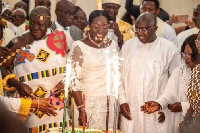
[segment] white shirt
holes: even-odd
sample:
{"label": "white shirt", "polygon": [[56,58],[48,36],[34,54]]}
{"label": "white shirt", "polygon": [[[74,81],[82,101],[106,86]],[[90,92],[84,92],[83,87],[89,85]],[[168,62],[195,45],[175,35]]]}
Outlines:
{"label": "white shirt", "polygon": [[162,94],[156,102],[158,102],[162,107],[162,109],[164,109],[168,107],[168,104],[173,104],[176,102],[181,102],[182,110],[184,111],[173,113],[175,112],[170,112],[170,116],[166,116],[169,117],[170,117],[170,124],[172,124],[168,127],[173,127],[171,132],[175,133],[179,133],[179,129],[178,125],[183,117],[184,117],[188,110],[190,105],[189,104],[187,97],[187,93],[188,85],[190,79],[191,69],[186,66],[185,63],[181,65],[174,70],[168,81],[167,87],[165,89],[162,93]]}
{"label": "white shirt", "polygon": [[[64,29],[64,27],[60,25],[57,21],[57,18],[55,21],[56,28],[59,28]],[[69,35],[70,33],[70,26],[69,26],[65,28],[69,29],[66,31]]]}

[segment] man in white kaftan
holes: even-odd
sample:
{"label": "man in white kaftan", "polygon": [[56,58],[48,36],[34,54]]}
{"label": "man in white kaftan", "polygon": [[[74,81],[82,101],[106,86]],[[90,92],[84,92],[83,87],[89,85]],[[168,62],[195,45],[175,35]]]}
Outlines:
{"label": "man in white kaftan", "polygon": [[193,13],[193,20],[195,24],[196,27],[182,32],[179,34],[178,35],[176,39],[175,44],[180,52],[181,49],[182,44],[183,45],[184,40],[188,37],[193,34],[198,34],[198,32],[200,28],[200,4],[199,4],[194,8]]}
{"label": "man in white kaftan", "polygon": [[[121,54],[124,60],[122,64],[122,71],[123,85],[125,92],[127,103],[129,104],[130,112],[132,120],[128,120],[122,116],[122,132],[127,133],[162,133],[166,132],[168,121],[167,117],[164,123],[158,123],[158,115],[154,114],[148,115],[140,111],[140,106],[146,101],[158,98],[165,86],[168,80],[169,76],[175,68],[179,65],[179,61],[176,60],[178,55],[176,46],[171,42],[163,38],[157,37],[155,32],[157,28],[156,23],[156,17],[149,13],[142,13],[138,18],[135,25],[137,37],[130,40],[126,42],[122,48]],[[120,104],[122,104],[124,101],[120,101]]]}

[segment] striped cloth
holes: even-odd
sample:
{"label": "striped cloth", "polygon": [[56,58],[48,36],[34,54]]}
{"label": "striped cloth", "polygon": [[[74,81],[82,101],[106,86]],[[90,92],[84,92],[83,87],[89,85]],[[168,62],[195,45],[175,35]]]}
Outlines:
{"label": "striped cloth", "polygon": [[21,82],[25,82],[30,81],[35,79],[39,79],[43,78],[50,77],[60,74],[65,73],[66,71],[66,67],[58,67],[60,68],[55,68],[48,70],[46,70],[38,72],[31,73],[27,75],[20,77],[19,76],[19,81]]}
{"label": "striped cloth", "polygon": [[[46,124],[39,126],[31,128],[28,128],[27,131],[29,133],[36,133],[46,131],[50,128],[58,127],[62,127],[62,122],[58,122],[56,123],[52,123]],[[65,122],[65,128],[67,126],[67,122]]]}

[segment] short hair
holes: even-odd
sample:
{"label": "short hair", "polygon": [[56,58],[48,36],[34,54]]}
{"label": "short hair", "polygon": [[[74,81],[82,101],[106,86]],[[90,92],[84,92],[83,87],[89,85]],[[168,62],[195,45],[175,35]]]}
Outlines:
{"label": "short hair", "polygon": [[156,7],[156,9],[159,9],[160,8],[160,4],[158,0],[143,0],[142,5],[145,1],[149,1],[154,2],[154,3]]}
{"label": "short hair", "polygon": [[91,24],[94,18],[101,16],[104,16],[108,21],[108,17],[107,13],[106,13],[102,10],[95,10],[92,12],[91,13],[89,16],[89,23]]}
{"label": "short hair", "polygon": [[183,43],[183,45],[181,47],[181,52],[184,52],[186,44],[187,46],[187,43],[190,47],[192,51],[191,58],[191,59],[194,63],[197,58],[198,52],[198,50],[196,46],[195,41],[197,38],[198,34],[192,34],[191,36],[187,37]]}

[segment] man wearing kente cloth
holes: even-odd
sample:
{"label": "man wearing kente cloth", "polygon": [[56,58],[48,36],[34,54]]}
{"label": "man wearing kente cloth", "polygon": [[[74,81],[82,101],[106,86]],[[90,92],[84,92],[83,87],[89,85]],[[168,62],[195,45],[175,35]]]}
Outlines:
{"label": "man wearing kente cloth", "polygon": [[[56,87],[65,76],[65,71],[67,51],[70,47],[72,40],[71,36],[66,33],[62,30],[58,29],[51,33],[47,35],[47,28],[49,28],[51,23],[50,22],[51,19],[50,12],[47,8],[42,6],[38,6],[33,9],[30,15],[30,33],[33,37],[33,43],[28,45],[22,49],[18,50],[14,60],[14,73],[19,81],[16,80],[8,81],[9,85],[19,88],[20,91],[18,91],[20,96],[22,95],[21,90],[28,90],[33,92],[33,96],[37,98],[44,98],[51,97],[51,102],[50,102],[53,106],[58,108],[57,112],[57,116],[53,117],[48,117],[45,113],[38,110],[32,110],[32,111],[26,121],[26,127],[28,128],[28,132],[40,132],[45,131],[49,128],[61,126],[63,113],[63,100],[57,96],[57,93],[64,92],[63,88]],[[8,63],[3,66],[8,67],[5,65],[10,65]],[[55,88],[60,88],[57,90],[53,89]],[[67,120],[69,119],[67,115]]]}
{"label": "man wearing kente cloth", "polygon": [[[128,23],[124,21],[119,19],[117,16],[119,11],[120,5],[120,0],[103,0],[102,3],[103,10],[108,14],[109,22],[109,28],[108,37],[112,40],[116,41],[121,49],[122,44],[125,42],[135,36],[132,26]],[[84,29],[84,33],[88,33],[86,32],[89,31],[89,26],[88,26]]]}

